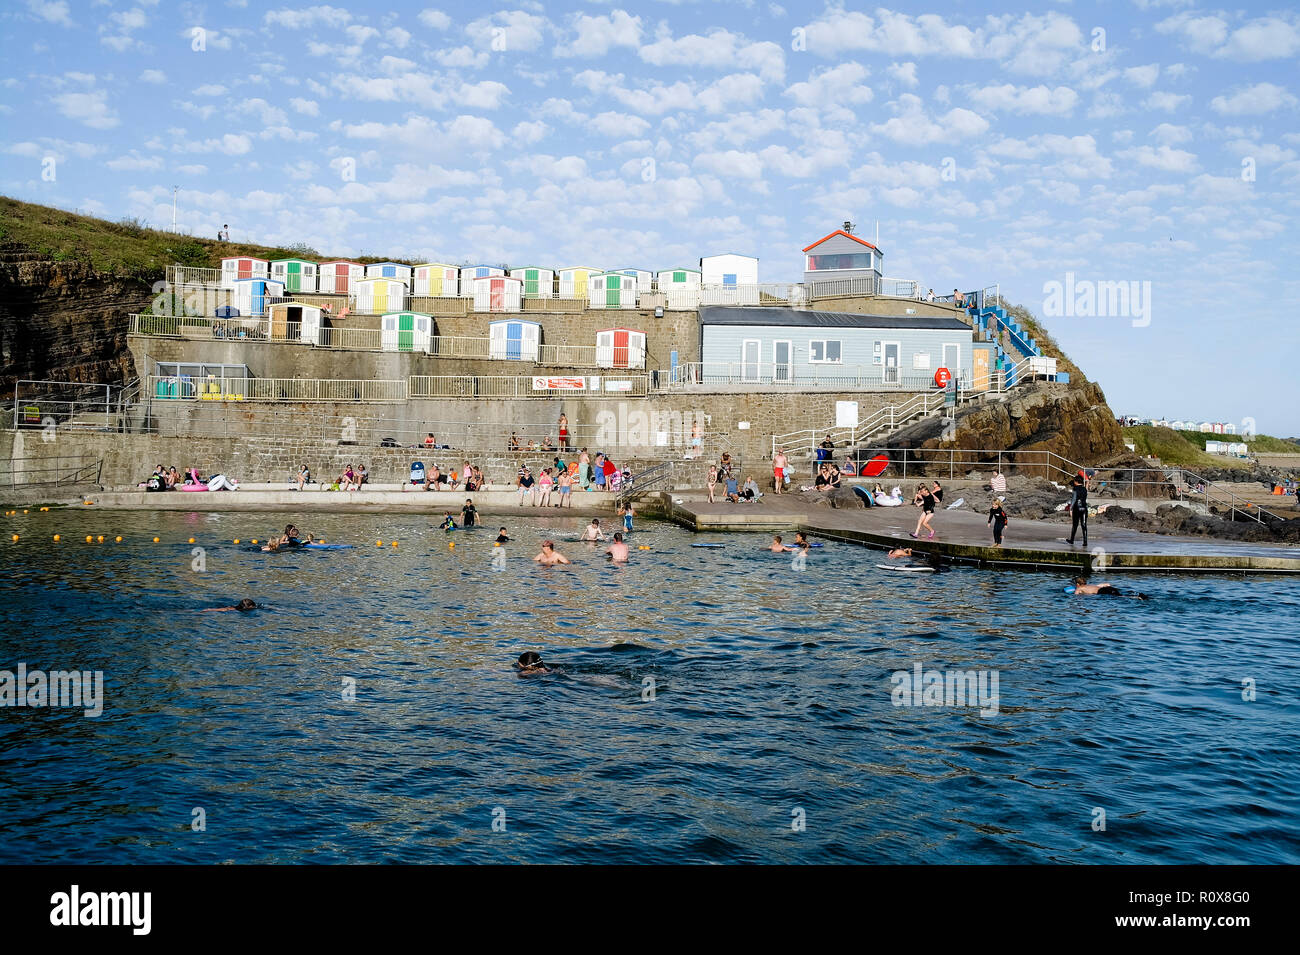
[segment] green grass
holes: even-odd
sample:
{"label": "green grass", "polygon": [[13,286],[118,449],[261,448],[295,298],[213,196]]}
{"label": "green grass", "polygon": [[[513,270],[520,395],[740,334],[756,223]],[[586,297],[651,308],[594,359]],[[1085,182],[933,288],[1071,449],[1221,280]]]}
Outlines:
{"label": "green grass", "polygon": [[1137,453],[1150,457],[1157,457],[1163,464],[1192,468],[1247,468],[1250,463],[1237,458],[1209,454],[1204,451],[1204,440],[1195,443],[1191,437],[1214,437],[1213,435],[1201,436],[1199,432],[1182,432],[1163,427],[1147,425],[1122,428],[1125,441],[1134,444]]}
{"label": "green grass", "polygon": [[[0,244],[16,246],[47,256],[54,261],[84,261],[101,273],[152,281],[163,277],[167,265],[177,264],[205,268],[219,268],[221,258],[246,255],[267,259],[290,258],[303,247],[277,248],[179,235],[148,227],[135,218],[114,222],[0,196]],[[377,256],[364,256],[354,259],[363,263],[390,260]],[[320,256],[323,261],[346,256]]]}

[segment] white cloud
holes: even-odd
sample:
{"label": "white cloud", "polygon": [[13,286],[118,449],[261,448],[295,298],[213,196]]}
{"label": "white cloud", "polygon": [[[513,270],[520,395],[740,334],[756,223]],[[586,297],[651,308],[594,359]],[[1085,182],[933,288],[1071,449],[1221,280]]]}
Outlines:
{"label": "white cloud", "polygon": [[452,49],[438,51],[433,54],[435,59],[442,65],[449,68],[469,68],[480,69],[486,66],[490,61],[490,55],[485,52],[473,50],[471,47],[463,45]]}
{"label": "white cloud", "polygon": [[1229,96],[1218,96],[1211,100],[1210,107],[1217,112],[1224,115],[1256,115],[1270,112],[1285,107],[1294,107],[1298,100],[1284,88],[1267,82],[1262,82],[1253,86],[1241,88]]}
{"label": "white cloud", "polygon": [[219,96],[224,94],[229,90],[224,85],[218,84],[203,84],[192,91],[193,95],[200,96]]}
{"label": "white cloud", "polygon": [[133,153],[129,155],[109,160],[104,164],[113,171],[160,171],[164,165],[162,158],[157,156],[147,157],[142,157],[137,154]]}
{"label": "white cloud", "polygon": [[1220,16],[1199,16],[1190,12],[1182,12],[1156,24],[1157,31],[1179,37],[1190,50],[1219,58],[1251,62],[1292,57],[1300,52],[1300,23],[1293,13],[1252,19],[1230,32],[1228,23]]}
{"label": "white cloud", "polygon": [[1161,123],[1151,131],[1150,136],[1165,145],[1173,145],[1190,141],[1193,136],[1187,127],[1165,123]]}
{"label": "white cloud", "polygon": [[1078,96],[1071,87],[1061,86],[1050,89],[1043,85],[1030,88],[1004,84],[999,86],[989,86],[971,92],[971,99],[978,105],[987,109],[1007,111],[1022,114],[1063,115],[1072,112],[1078,101]]}
{"label": "white cloud", "polygon": [[511,139],[522,144],[533,144],[543,139],[550,128],[544,121],[525,121],[517,124],[511,131]]}
{"label": "white cloud", "polygon": [[1216,16],[1198,16],[1189,12],[1182,12],[1158,23],[1155,28],[1158,32],[1178,36],[1193,51],[1207,53],[1224,42],[1228,34],[1227,22]]}
{"label": "white cloud", "polygon": [[168,81],[166,75],[163,71],[155,69],[146,69],[140,74],[139,81],[154,84],[164,84]]}
{"label": "white cloud", "polygon": [[473,21],[466,26],[465,32],[473,44],[482,49],[506,52],[517,52],[535,50],[542,44],[547,21],[543,17],[530,14],[521,10],[497,12]]}
{"label": "white cloud", "polygon": [[446,123],[441,124],[425,116],[413,115],[400,124],[387,124],[375,121],[339,125],[345,136],[352,139],[373,140],[435,155],[441,154],[458,155],[465,152],[490,151],[504,145],[506,138],[490,119],[468,115],[461,115]]}
{"label": "white cloud", "polygon": [[206,175],[208,171],[208,166],[201,164],[185,164],[177,167],[177,171],[183,174],[196,176],[201,175]]}
{"label": "white cloud", "polygon": [[766,82],[781,82],[785,74],[785,55],[783,49],[775,43],[766,41],[750,42],[744,36],[722,29],[715,29],[706,35],[692,34],[674,38],[667,34],[661,36],[654,42],[641,47],[638,54],[642,60],[656,66],[707,67],[750,71],[755,69]]}
{"label": "white cloud", "polygon": [[419,21],[424,25],[431,28],[441,30],[446,30],[451,26],[452,20],[446,13],[435,9],[425,9],[418,16]]}
{"label": "white cloud", "polygon": [[68,3],[63,0],[26,0],[26,6],[32,15],[47,22],[70,27],[74,25],[70,15]]}
{"label": "white cloud", "polygon": [[622,137],[637,136],[649,130],[651,124],[638,116],[630,116],[625,113],[611,111],[607,111],[596,115],[585,124],[589,128],[593,128],[602,134],[613,138]]}
{"label": "white cloud", "polygon": [[1150,88],[1157,81],[1160,71],[1160,65],[1155,63],[1146,65],[1128,68],[1124,70],[1124,77],[1133,84],[1144,88]]}
{"label": "white cloud", "polygon": [[794,83],[784,93],[803,106],[841,105],[846,106],[870,102],[874,95],[873,90],[863,82],[869,74],[867,68],[856,62],[846,62],[838,66],[810,74],[808,81]]}
{"label": "white cloud", "polygon": [[313,100],[297,97],[290,98],[290,105],[295,111],[304,115],[313,116],[319,116],[319,107],[317,102]]}
{"label": "white cloud", "polygon": [[1186,151],[1173,149],[1165,144],[1156,148],[1144,145],[1138,147],[1121,151],[1118,155],[1125,158],[1131,159],[1140,165],[1169,172],[1189,173],[1195,171],[1198,166],[1195,155]]}
{"label": "white cloud", "polygon": [[120,122],[115,110],[108,106],[106,90],[94,90],[89,92],[60,94],[54,97],[54,103],[61,114],[92,128],[105,129],[116,127]]}
{"label": "white cloud", "polygon": [[559,57],[603,57],[612,49],[620,47],[635,48],[640,44],[642,29],[640,17],[633,16],[622,10],[615,10],[607,16],[576,14],[572,21],[573,37],[569,42],[558,44],[554,54]]}
{"label": "white cloud", "polygon": [[220,153],[230,156],[244,155],[250,151],[252,147],[251,139],[247,135],[239,134],[225,134],[219,138],[210,138],[205,140],[181,142],[174,147],[177,151],[189,153]]}
{"label": "white cloud", "polygon": [[557,158],[544,154],[530,154],[506,162],[506,167],[516,172],[524,171],[539,179],[554,181],[571,181],[585,178],[588,173],[586,162],[578,156],[568,156]]}
{"label": "white cloud", "polygon": [[894,63],[887,68],[887,73],[904,86],[914,89],[919,83],[916,73],[916,63],[910,62]]}
{"label": "white cloud", "polygon": [[760,180],[762,176],[763,162],[756,153],[733,150],[725,151],[702,153],[695,157],[694,164],[699,168],[725,177],[752,180]]}
{"label": "white cloud", "polygon": [[299,9],[281,9],[267,12],[263,18],[266,25],[284,28],[289,31],[301,31],[324,27],[338,30],[352,23],[353,17],[349,10],[325,5],[320,5]]}
{"label": "white cloud", "polygon": [[937,119],[932,119],[925,111],[922,100],[914,94],[901,94],[894,105],[897,115],[882,124],[873,124],[871,130],[898,142],[912,144],[924,144],[981,135],[989,128],[988,122],[972,111],[961,108],[954,109]]}
{"label": "white cloud", "polygon": [[1149,95],[1143,103],[1144,107],[1150,110],[1173,112],[1192,100],[1190,95],[1177,94],[1161,91],[1157,91]]}

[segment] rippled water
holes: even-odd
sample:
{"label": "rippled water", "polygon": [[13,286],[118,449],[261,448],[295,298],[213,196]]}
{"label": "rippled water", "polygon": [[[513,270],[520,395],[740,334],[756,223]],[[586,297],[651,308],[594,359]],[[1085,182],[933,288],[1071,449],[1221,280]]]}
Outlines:
{"label": "rippled water", "polygon": [[[306,529],[359,547],[335,553],[250,554],[230,544],[284,525],[285,515],[50,513],[11,519],[0,546],[0,667],[102,669],[108,702],[98,720],[67,710],[0,709],[0,860],[56,862],[305,862],[450,861],[1295,862],[1300,859],[1300,666],[1296,641],[1300,580],[1148,576],[1120,579],[1153,599],[1066,599],[1056,575],[964,570],[933,576],[879,572],[881,553],[835,543],[813,552],[804,571],[757,549],[766,538],[731,534],[724,550],[691,549],[697,537],[665,525],[640,524],[630,567],[612,567],[587,545],[560,542],[575,566],[540,570],[530,560],[542,536],[577,532],[581,519],[506,521],[522,543],[508,547],[504,570],[492,568],[494,528],[446,536],[415,516],[333,516],[298,521]],[[1001,711],[892,705],[892,672],[924,668],[998,671]],[[565,672],[521,680],[509,665],[521,650],[536,649]],[[249,615],[197,613],[246,596],[270,606]],[[206,570],[192,571],[191,535],[205,548]],[[123,543],[83,544],[85,533],[126,537]],[[206,832],[191,831],[194,807],[206,812]],[[1258,699],[1243,701],[1242,680],[1254,679]],[[356,680],[356,702],[341,698],[347,677]],[[1094,831],[1095,808],[1106,811],[1105,831]]]}

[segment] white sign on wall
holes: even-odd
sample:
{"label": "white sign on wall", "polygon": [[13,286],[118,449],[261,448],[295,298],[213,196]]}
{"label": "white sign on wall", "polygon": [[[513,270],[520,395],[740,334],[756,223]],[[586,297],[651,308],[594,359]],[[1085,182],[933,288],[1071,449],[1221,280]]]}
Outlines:
{"label": "white sign on wall", "polygon": [[929,370],[930,366],[930,357],[929,353],[918,353],[913,354],[913,370]]}
{"label": "white sign on wall", "polygon": [[859,406],[857,401],[836,401],[836,419],[835,428],[857,428],[859,423]]}

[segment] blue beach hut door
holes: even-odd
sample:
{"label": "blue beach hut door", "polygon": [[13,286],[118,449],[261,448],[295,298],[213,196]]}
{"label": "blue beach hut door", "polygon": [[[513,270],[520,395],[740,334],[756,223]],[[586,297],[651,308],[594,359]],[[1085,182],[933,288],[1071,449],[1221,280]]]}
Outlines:
{"label": "blue beach hut door", "polygon": [[516,360],[521,359],[522,324],[517,322],[512,322],[507,324],[506,329],[506,358]]}

